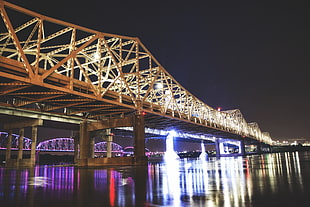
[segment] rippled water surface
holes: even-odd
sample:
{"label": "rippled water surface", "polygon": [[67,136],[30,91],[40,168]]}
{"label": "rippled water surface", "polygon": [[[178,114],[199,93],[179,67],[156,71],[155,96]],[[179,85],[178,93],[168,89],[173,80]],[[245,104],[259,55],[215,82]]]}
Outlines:
{"label": "rippled water surface", "polygon": [[32,169],[12,169],[0,168],[0,206],[32,206],[57,207],[128,206],[223,206],[228,207],[249,206],[309,206],[310,192],[310,152],[294,152],[292,153],[279,153],[238,157],[207,158],[206,160],[196,159],[167,160],[166,162],[149,163],[149,166],[131,167],[96,168],[91,169],[72,167],[38,166]]}

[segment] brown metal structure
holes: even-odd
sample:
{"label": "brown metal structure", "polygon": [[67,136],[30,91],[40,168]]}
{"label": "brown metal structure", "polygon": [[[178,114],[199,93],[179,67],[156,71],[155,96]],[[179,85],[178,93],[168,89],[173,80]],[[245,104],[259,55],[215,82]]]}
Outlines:
{"label": "brown metal structure", "polygon": [[33,111],[38,111],[93,120],[103,120],[127,117],[134,113],[145,114],[145,126],[149,128],[164,129],[172,127],[185,132],[200,134],[209,134],[223,136],[247,137],[267,143],[271,143],[271,138],[268,133],[263,133],[256,123],[247,123],[239,110],[219,111],[202,102],[183,87],[167,72],[141,42],[138,38],[104,33],[65,22],[39,14],[4,1],[0,1],[1,20],[0,21],[0,105],[4,106]]}

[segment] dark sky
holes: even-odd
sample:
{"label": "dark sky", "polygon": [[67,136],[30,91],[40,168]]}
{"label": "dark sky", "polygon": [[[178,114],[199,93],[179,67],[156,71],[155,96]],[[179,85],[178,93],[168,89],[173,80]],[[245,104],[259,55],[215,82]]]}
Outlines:
{"label": "dark sky", "polygon": [[53,0],[49,1],[35,0],[8,0],[8,1],[45,15],[104,32],[138,37],[167,71],[184,87],[202,101],[214,108],[221,107],[225,110],[239,108],[248,122],[257,122],[262,130],[270,132],[273,139],[304,138],[310,138],[310,113],[308,108],[310,104],[309,62],[310,52],[310,13],[305,0],[283,1],[266,0],[238,1],[227,0],[177,1],[172,0],[158,1],[145,1],[88,0],[84,1],[70,0]]}

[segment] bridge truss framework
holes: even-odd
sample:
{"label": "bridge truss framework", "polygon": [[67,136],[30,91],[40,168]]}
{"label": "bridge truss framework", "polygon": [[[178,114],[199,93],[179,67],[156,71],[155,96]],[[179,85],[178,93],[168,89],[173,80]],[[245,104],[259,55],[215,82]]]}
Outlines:
{"label": "bridge truss framework", "polygon": [[145,115],[145,127],[152,128],[165,129],[172,127],[188,133],[205,134],[224,136],[246,137],[271,144],[272,140],[268,132],[262,132],[257,123],[247,123],[240,110],[219,111],[204,103],[179,84],[162,66],[138,38],[104,33],[79,26],[42,15],[4,1],[0,0],[0,10],[1,14],[0,31],[0,105],[28,110],[60,114],[92,120],[104,120],[127,117],[135,113]]}

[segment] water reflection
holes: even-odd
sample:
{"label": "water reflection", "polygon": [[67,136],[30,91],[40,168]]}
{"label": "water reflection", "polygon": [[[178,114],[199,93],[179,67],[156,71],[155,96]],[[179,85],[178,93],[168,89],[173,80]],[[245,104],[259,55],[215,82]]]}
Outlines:
{"label": "water reflection", "polygon": [[0,168],[0,200],[1,206],[82,206],[194,206],[223,206],[227,207],[250,206],[285,206],[289,205],[308,206],[306,197],[309,193],[310,182],[307,176],[310,172],[310,153],[288,153],[269,154],[243,157],[228,157],[191,160],[187,159],[168,159],[164,162],[152,163],[144,167],[92,168],[94,169],[78,168],[70,166],[64,167],[38,166],[32,169],[14,169]]}

